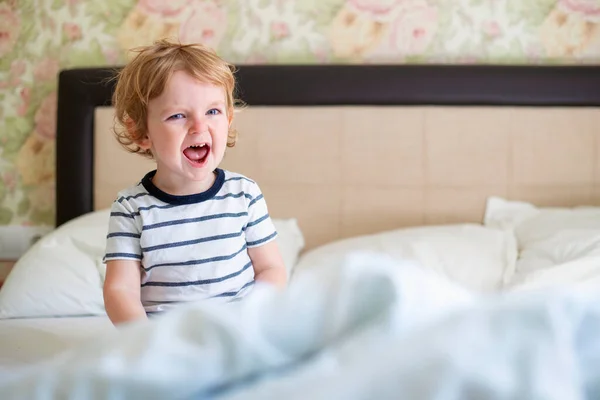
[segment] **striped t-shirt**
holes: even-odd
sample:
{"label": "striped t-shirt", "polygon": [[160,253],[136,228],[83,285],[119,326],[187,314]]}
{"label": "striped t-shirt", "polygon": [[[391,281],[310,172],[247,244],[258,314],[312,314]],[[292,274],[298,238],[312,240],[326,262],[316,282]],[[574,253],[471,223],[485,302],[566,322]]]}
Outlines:
{"label": "striped t-shirt", "polygon": [[266,203],[257,184],[248,177],[217,168],[215,182],[207,191],[192,195],[176,196],[163,192],[151,182],[156,171],[149,172],[138,184],[120,192],[111,209],[104,261],[127,259],[140,261],[142,270],[141,293],[142,304],[147,312],[162,311],[177,303],[210,299],[230,300],[243,297],[254,282],[254,270],[246,249],[265,244],[275,239],[277,234],[268,212]]}

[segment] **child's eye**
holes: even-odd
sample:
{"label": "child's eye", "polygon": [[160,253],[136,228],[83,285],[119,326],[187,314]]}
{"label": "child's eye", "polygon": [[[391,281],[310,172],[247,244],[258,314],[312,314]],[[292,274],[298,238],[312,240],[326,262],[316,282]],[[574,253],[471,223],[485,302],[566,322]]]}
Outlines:
{"label": "child's eye", "polygon": [[172,120],[184,118],[184,115],[180,113],[176,114],[175,114],[167,118],[168,120]]}
{"label": "child's eye", "polygon": [[215,108],[212,109],[207,112],[208,115],[217,115],[221,113],[221,111],[219,109]]}

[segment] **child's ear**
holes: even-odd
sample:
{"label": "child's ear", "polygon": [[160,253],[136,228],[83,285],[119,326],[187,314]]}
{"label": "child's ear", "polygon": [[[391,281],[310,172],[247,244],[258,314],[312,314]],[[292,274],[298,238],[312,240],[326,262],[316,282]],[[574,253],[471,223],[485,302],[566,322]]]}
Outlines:
{"label": "child's ear", "polygon": [[[125,126],[127,130],[130,137],[134,138],[139,136],[139,132],[138,132],[134,122],[130,117],[125,120]],[[151,147],[151,142],[148,136],[145,133],[139,140],[135,140],[135,144],[139,146],[142,150],[149,150]]]}
{"label": "child's ear", "polygon": [[141,139],[137,140],[136,143],[141,149],[146,150],[150,150],[152,146],[150,138],[146,135],[144,135]]}

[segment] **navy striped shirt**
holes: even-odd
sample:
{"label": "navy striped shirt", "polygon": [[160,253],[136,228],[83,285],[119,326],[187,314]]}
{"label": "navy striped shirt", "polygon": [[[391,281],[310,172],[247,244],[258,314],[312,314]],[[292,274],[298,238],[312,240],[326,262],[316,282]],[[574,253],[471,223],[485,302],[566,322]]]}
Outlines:
{"label": "navy striped shirt", "polygon": [[254,281],[254,270],[246,249],[265,244],[275,239],[277,235],[260,188],[254,181],[242,175],[217,168],[215,183],[206,191],[195,195],[179,196],[170,195],[157,188],[151,180],[156,171],[149,172],[139,184],[119,192],[118,197],[111,207],[105,261],[124,259],[141,261],[142,282],[141,293],[142,304],[147,312],[161,311],[176,303],[212,299],[230,300],[243,297],[249,290]]}

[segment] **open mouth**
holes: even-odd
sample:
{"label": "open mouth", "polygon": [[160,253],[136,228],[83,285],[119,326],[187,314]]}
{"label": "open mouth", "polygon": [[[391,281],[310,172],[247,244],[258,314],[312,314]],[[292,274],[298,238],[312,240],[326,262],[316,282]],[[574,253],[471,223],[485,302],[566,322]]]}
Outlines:
{"label": "open mouth", "polygon": [[183,152],[185,156],[193,165],[198,166],[202,166],[207,159],[208,155],[210,151],[210,146],[207,144],[200,144],[198,145],[193,145],[186,148]]}

